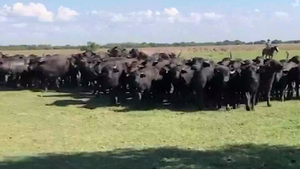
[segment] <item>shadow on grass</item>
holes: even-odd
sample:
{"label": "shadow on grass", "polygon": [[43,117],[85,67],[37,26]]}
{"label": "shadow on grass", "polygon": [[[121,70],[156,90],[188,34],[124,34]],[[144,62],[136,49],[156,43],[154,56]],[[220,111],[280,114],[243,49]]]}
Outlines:
{"label": "shadow on grass", "polygon": [[92,169],[96,168],[103,169],[183,169],[237,169],[300,169],[300,149],[295,147],[280,146],[258,145],[249,144],[247,145],[238,145],[228,146],[222,149],[217,150],[203,151],[189,150],[174,148],[159,148],[139,150],[126,149],[107,152],[103,152],[68,154],[45,154],[34,157],[13,157],[5,158],[3,162],[0,165],[0,169],[51,169],[55,168],[74,169]]}
{"label": "shadow on grass", "polygon": [[[79,106],[79,108],[84,108],[88,109],[93,110],[97,108],[110,107],[116,107],[116,105],[112,105],[110,101],[111,101],[111,97],[106,94],[102,94],[97,97],[87,90],[80,88],[74,89],[66,89],[52,90],[49,92],[44,92],[42,90],[37,90],[23,89],[28,90],[34,92],[43,92],[43,94],[39,95],[39,97],[50,98],[60,98],[60,99],[50,104],[45,105],[47,106],[56,106],[60,107],[73,106]],[[185,113],[199,112],[199,110],[196,106],[191,103],[187,105],[177,106],[173,104],[168,104],[160,103],[150,104],[147,102],[141,103],[143,102],[138,102],[128,99],[128,95],[124,95],[120,97],[121,103],[122,109],[110,109],[116,112],[123,113],[135,111],[140,111],[167,110],[175,112],[187,112]],[[201,111],[213,111],[218,113],[221,112],[226,112],[225,108],[220,109],[207,109]],[[16,89],[12,88],[0,88],[0,91],[16,91]],[[69,98],[65,100],[61,100],[64,98]],[[58,93],[53,95],[53,92]]]}
{"label": "shadow on grass", "polygon": [[[116,105],[112,105],[110,101],[111,99],[110,97],[106,95],[102,95],[98,97],[94,96],[91,94],[68,94],[64,95],[52,95],[42,96],[45,97],[61,97],[59,98],[67,97],[71,97],[75,99],[73,99],[59,100],[55,101],[51,104],[47,104],[46,106],[55,106],[62,107],[71,106],[75,106],[79,105],[79,108],[84,108],[94,110],[92,109],[107,107],[116,107]],[[172,105],[154,104],[156,105],[147,104],[145,101],[144,103],[140,102],[136,102],[132,100],[125,100],[127,99],[123,100],[120,105],[123,108],[121,109],[112,110],[116,112],[123,113],[135,111],[143,111],[164,110],[168,110],[176,112],[195,112],[200,111],[194,106],[190,105],[180,108],[175,107]]]}

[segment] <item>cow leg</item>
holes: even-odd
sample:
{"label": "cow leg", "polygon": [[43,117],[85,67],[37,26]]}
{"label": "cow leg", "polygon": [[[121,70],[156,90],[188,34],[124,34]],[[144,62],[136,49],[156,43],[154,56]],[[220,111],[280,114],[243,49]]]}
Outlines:
{"label": "cow leg", "polygon": [[16,75],[16,87],[19,88],[21,87],[21,77],[18,73],[18,75]]}
{"label": "cow leg", "polygon": [[56,78],[55,81],[55,87],[58,91],[60,88],[60,78]]}
{"label": "cow leg", "polygon": [[236,106],[237,100],[237,93],[232,91],[230,95],[231,96],[233,97],[227,99],[231,99],[229,100],[230,102],[230,104],[234,110],[235,109],[238,107]]}
{"label": "cow leg", "polygon": [[245,95],[246,99],[245,97],[246,101],[246,109],[247,111],[251,111],[250,105],[251,103],[251,96],[250,92],[245,92]]}
{"label": "cow leg", "polygon": [[142,101],[143,105],[146,104],[148,105],[146,106],[153,106],[154,105],[153,100],[151,97],[152,96],[150,91],[144,91],[142,97]]}
{"label": "cow leg", "polygon": [[18,74],[14,73],[11,75],[11,80],[12,86],[16,87],[17,88],[18,88],[20,84],[19,85],[19,80],[20,76]]}
{"label": "cow leg", "polygon": [[270,102],[271,102],[270,92],[271,93],[270,89],[269,88],[267,92],[266,91],[267,103],[268,107],[271,107],[272,106]]}
{"label": "cow leg", "polygon": [[116,87],[117,88],[113,88],[111,91],[111,103],[112,105],[116,105],[119,104],[118,92],[118,88]]}
{"label": "cow leg", "polygon": [[138,102],[142,101],[143,96],[143,92],[137,92],[136,94],[136,98]]}
{"label": "cow leg", "polygon": [[251,110],[254,111],[255,109],[256,101],[257,93],[252,93],[251,100],[252,98],[251,103]]}
{"label": "cow leg", "polygon": [[224,90],[214,90],[210,93],[214,94],[215,98],[214,96],[214,102],[216,103],[213,103],[213,108],[220,109],[222,108],[222,91]]}
{"label": "cow leg", "polygon": [[292,83],[288,83],[288,87],[287,91],[288,89],[287,94],[287,99],[290,100],[292,99],[293,93],[292,95],[293,91],[293,88]]}
{"label": "cow leg", "polygon": [[49,84],[48,84],[49,82],[48,78],[43,78],[42,81],[43,87],[45,92],[49,91],[48,90]]}
{"label": "cow leg", "polygon": [[296,81],[295,84],[296,95],[296,99],[299,99],[299,81]]}
{"label": "cow leg", "polygon": [[205,108],[204,99],[204,93],[202,90],[202,93],[201,91],[199,95],[198,93],[198,102],[199,110],[203,110]]}
{"label": "cow leg", "polygon": [[180,107],[186,103],[186,100],[188,95],[187,95],[183,98],[181,97],[182,93],[181,93],[177,90],[175,89],[173,93],[172,102],[173,103],[175,107]]}
{"label": "cow leg", "polygon": [[281,89],[280,92],[280,96],[281,102],[284,102],[285,101],[286,89]]}
{"label": "cow leg", "polygon": [[261,94],[263,93],[259,92],[261,93],[257,93],[256,96],[255,102],[254,102],[256,106],[258,104],[261,98]]}

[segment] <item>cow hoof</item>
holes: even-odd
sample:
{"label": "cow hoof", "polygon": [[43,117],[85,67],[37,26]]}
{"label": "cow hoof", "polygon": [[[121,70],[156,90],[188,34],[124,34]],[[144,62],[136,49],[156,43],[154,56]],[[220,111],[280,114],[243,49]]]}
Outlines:
{"label": "cow hoof", "polygon": [[268,107],[272,107],[272,105],[270,104],[268,104]]}
{"label": "cow hoof", "polygon": [[251,111],[250,107],[247,106],[246,109],[247,111]]}

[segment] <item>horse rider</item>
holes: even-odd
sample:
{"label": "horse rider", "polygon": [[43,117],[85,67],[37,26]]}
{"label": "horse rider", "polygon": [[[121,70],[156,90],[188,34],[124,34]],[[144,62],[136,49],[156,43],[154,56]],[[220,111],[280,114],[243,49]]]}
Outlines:
{"label": "horse rider", "polygon": [[271,48],[272,44],[270,40],[271,39],[268,39],[265,45],[266,45],[266,48],[269,49]]}

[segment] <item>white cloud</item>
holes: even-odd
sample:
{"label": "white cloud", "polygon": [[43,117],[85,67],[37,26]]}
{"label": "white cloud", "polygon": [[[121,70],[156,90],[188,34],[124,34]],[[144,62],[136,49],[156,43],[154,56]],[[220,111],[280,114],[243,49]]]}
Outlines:
{"label": "white cloud", "polygon": [[28,24],[26,23],[16,23],[11,25],[13,26],[11,27],[22,28],[27,27]]}
{"label": "white cloud", "polygon": [[278,11],[279,12],[275,12],[275,15],[279,17],[288,17],[289,15],[289,14],[284,12]]}
{"label": "white cloud", "polygon": [[155,14],[157,16],[161,15],[162,14],[158,11],[156,11]]}
{"label": "white cloud", "polygon": [[291,5],[294,7],[298,7],[300,4],[300,0],[295,0]]}
{"label": "white cloud", "polygon": [[[21,3],[15,3],[10,11],[14,14],[21,16],[33,17],[37,17],[40,21],[47,22],[53,22],[54,18],[54,14],[50,11],[48,11],[44,5],[40,3],[30,3],[27,5],[25,5]],[[9,10],[10,10],[10,7],[6,6],[4,7]]]}
{"label": "white cloud", "polygon": [[98,11],[94,10],[90,12],[92,13],[90,14],[98,14]]}
{"label": "white cloud", "polygon": [[209,13],[204,13],[204,17],[208,19],[219,19],[223,17],[222,15],[214,13],[215,12],[211,12]]}
{"label": "white cloud", "polygon": [[202,18],[201,14],[197,13],[191,13],[190,16],[193,22],[195,22],[197,25],[202,19]]}
{"label": "white cloud", "polygon": [[0,8],[0,15],[7,16],[7,14],[11,11],[11,7],[10,7],[6,5],[5,4],[2,8],[1,10]]}
{"label": "white cloud", "polygon": [[139,16],[141,16],[152,17],[153,13],[151,10],[147,10],[147,11],[131,12],[128,14],[126,14],[132,17]]}
{"label": "white cloud", "polygon": [[61,30],[60,27],[56,26],[53,28],[54,31],[59,32]]}
{"label": "white cloud", "polygon": [[148,11],[144,14],[148,17],[151,17],[153,13],[151,10],[146,10]]}
{"label": "white cloud", "polygon": [[9,6],[5,4],[3,7],[4,10],[9,11],[11,10],[11,6],[10,8]]}
{"label": "white cloud", "polygon": [[177,9],[172,7],[173,8],[165,8],[164,11],[166,14],[172,17],[173,17],[179,14],[179,11]]}
{"label": "white cloud", "polygon": [[58,10],[57,20],[58,18],[58,20],[67,21],[71,20],[75,17],[79,15],[75,10],[72,10],[68,8],[61,6],[60,6]]}
{"label": "white cloud", "polygon": [[157,15],[153,15],[155,14],[150,10],[145,10],[147,11],[142,11],[126,13],[125,14],[119,13],[113,13],[101,12],[101,15],[99,12],[98,14],[101,18],[102,21],[106,21],[106,18],[109,18],[109,21],[114,22],[123,22],[135,24],[139,24],[143,22],[144,23],[149,23],[155,21],[158,17]]}
{"label": "white cloud", "polygon": [[174,23],[175,22],[175,18],[173,17],[169,17],[168,20],[170,23]]}
{"label": "white cloud", "polygon": [[6,22],[7,20],[8,19],[4,16],[0,16],[0,24],[2,22]]}
{"label": "white cloud", "polygon": [[255,9],[255,12],[260,12],[260,10],[259,9]]}
{"label": "white cloud", "polygon": [[114,14],[111,19],[112,22],[124,22],[128,20],[127,17],[126,17],[122,14]]}

